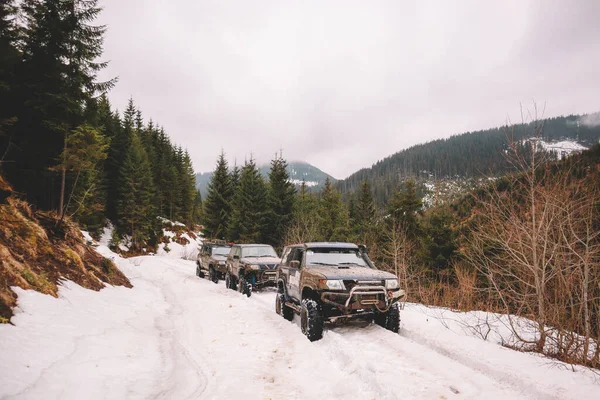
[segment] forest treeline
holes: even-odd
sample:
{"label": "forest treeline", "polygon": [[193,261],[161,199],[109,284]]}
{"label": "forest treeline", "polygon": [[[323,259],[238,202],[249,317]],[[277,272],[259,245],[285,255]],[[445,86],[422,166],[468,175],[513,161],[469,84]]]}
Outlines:
{"label": "forest treeline", "polygon": [[125,236],[133,249],[156,245],[161,228],[157,216],[164,216],[190,224],[199,221],[200,199],[195,187],[193,166],[188,152],[172,143],[163,128],[151,121],[144,121],[141,111],[131,99],[125,111],[120,113],[111,107],[107,94],[117,80],[99,81],[98,74],[107,64],[100,61],[105,27],[93,24],[101,10],[96,0],[24,0],[19,2],[3,1],[0,6],[0,96],[0,168],[12,185],[35,207],[44,210],[56,210],[59,221],[67,216],[77,220],[85,228],[96,233],[104,227],[108,218],[115,224],[115,243]]}
{"label": "forest treeline", "polygon": [[[531,138],[535,129],[534,122],[530,122],[454,135],[450,137],[416,145],[396,153],[377,162],[372,167],[359,170],[343,180],[336,183],[344,198],[350,193],[358,189],[363,181],[367,180],[371,183],[376,201],[380,206],[386,204],[398,185],[411,178],[418,181],[499,176],[515,171],[514,166],[507,160],[506,152],[509,148],[509,143]],[[555,141],[563,139],[575,140],[589,147],[597,143],[600,138],[600,124],[586,124],[586,116],[570,115],[568,116],[536,120],[536,124],[543,127],[540,137],[546,141]]]}

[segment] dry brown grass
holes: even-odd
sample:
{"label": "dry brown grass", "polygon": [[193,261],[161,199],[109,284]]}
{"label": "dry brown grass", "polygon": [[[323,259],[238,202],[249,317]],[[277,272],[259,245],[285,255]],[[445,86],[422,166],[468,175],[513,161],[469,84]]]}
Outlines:
{"label": "dry brown grass", "polygon": [[[57,225],[57,216],[53,213],[40,212],[34,213],[26,202],[9,195],[0,204],[0,319],[7,323],[12,315],[12,309],[16,304],[16,295],[9,287],[14,286],[34,290],[57,297],[58,285],[60,278],[71,280],[89,289],[98,290],[104,287],[103,282],[131,287],[129,280],[108,260],[101,256],[85,243],[79,228],[68,219]],[[3,185],[2,190],[11,188]]]}

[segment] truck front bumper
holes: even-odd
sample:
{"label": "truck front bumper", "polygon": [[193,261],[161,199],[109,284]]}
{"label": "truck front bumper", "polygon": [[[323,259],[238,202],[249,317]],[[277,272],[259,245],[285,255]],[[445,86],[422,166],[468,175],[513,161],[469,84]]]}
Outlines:
{"label": "truck front bumper", "polygon": [[368,286],[356,285],[348,292],[321,292],[321,298],[322,302],[335,307],[345,315],[353,311],[368,309],[375,309],[380,312],[386,312],[392,304],[405,297],[405,291],[401,289],[390,290],[386,290],[384,286]]}

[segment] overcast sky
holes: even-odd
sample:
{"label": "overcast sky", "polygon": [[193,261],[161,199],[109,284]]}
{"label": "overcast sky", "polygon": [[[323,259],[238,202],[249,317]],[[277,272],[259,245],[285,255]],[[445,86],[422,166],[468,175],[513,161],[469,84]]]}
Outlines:
{"label": "overcast sky", "polygon": [[288,160],[305,160],[340,179],[406,147],[452,134],[502,125],[508,119],[519,120],[519,104],[546,103],[546,117],[600,110],[600,1],[412,1],[318,1],[99,0],[104,9],[99,22],[109,25],[105,40],[105,59],[111,63],[101,76],[119,76],[119,83],[109,94],[114,106],[122,110],[131,96],[145,115],[164,126],[173,141],[189,149],[197,172],[211,171],[222,147],[230,160],[241,163],[252,153],[259,163],[266,162],[280,149]]}

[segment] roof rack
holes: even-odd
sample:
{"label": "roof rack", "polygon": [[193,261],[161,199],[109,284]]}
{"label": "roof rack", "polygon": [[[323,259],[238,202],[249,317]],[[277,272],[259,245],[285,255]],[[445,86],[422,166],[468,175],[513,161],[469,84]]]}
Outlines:
{"label": "roof rack", "polygon": [[210,239],[204,241],[204,244],[212,244],[217,245],[230,246],[234,244],[235,243],[229,242],[225,241],[227,240],[217,239]]}

